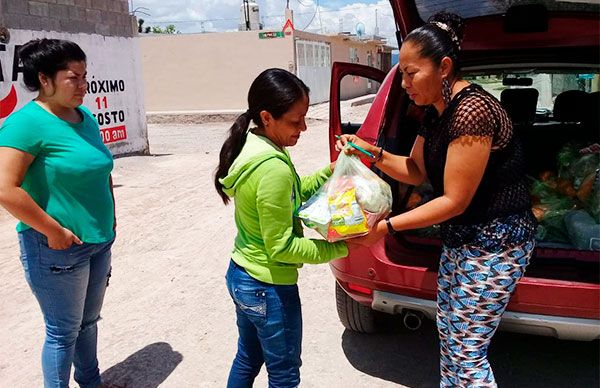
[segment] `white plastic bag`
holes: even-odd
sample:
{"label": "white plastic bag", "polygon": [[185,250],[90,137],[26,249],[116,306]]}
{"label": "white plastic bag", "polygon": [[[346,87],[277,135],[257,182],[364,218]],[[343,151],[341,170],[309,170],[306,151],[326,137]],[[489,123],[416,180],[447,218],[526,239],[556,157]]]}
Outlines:
{"label": "white plastic bag", "polygon": [[367,234],[370,228],[390,213],[392,204],[392,196],[390,186],[362,163],[358,157],[353,155],[347,155],[342,152],[338,158],[335,169],[332,175],[318,191],[299,209],[298,214],[306,226],[315,230],[330,242],[342,240]]}

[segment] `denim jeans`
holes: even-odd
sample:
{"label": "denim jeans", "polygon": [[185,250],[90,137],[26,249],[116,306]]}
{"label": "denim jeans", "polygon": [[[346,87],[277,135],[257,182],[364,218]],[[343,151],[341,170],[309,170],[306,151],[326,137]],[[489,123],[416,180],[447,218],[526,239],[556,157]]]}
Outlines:
{"label": "denim jeans", "polygon": [[231,261],[226,277],[228,290],[235,304],[239,336],[237,353],[230,371],[227,388],[251,387],[264,362],[268,373],[269,388],[297,387],[300,382],[302,327],[301,306],[297,285],[274,285],[261,282],[253,278],[241,267]]}
{"label": "denim jeans", "polygon": [[101,383],[97,358],[97,326],[111,267],[111,248],[113,241],[97,244],[73,245],[65,250],[54,250],[48,247],[47,237],[31,228],[19,233],[21,259],[27,281],[41,308],[45,323],[46,336],[42,352],[42,365],[45,388],[68,387],[70,377],[71,365],[75,367],[75,379],[81,388],[96,387]]}

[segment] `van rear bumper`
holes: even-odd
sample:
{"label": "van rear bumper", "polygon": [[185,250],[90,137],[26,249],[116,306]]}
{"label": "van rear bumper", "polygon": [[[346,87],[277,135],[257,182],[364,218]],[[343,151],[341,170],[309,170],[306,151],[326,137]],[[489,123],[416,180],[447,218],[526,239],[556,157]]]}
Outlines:
{"label": "van rear bumper", "polygon": [[[600,320],[543,315],[506,311],[502,318],[500,329],[520,333],[547,336],[567,340],[590,341],[600,338]],[[430,319],[435,320],[436,314],[436,302],[430,300],[401,295],[377,290],[373,290],[373,299],[370,307],[376,310],[391,314],[400,314],[404,309],[420,311]]]}

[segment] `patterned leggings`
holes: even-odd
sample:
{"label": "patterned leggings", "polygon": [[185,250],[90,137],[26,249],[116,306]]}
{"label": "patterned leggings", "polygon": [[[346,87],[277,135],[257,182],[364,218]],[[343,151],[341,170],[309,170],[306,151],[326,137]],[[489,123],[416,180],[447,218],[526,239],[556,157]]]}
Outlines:
{"label": "patterned leggings", "polygon": [[497,387],[495,379],[487,358],[488,347],[516,285],[523,275],[534,247],[533,240],[497,253],[490,253],[478,248],[466,245],[458,248],[443,248],[438,276],[437,323],[440,340],[440,365],[441,375],[440,386],[468,388],[475,387]]}

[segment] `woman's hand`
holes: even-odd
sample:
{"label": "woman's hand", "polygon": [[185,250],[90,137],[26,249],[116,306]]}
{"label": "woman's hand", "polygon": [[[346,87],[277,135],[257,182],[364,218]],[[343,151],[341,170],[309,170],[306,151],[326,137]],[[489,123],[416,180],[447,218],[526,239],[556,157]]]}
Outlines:
{"label": "woman's hand", "polygon": [[387,226],[385,220],[381,220],[369,231],[370,232],[366,235],[354,238],[347,240],[349,243],[356,244],[369,247],[373,245],[383,238],[387,233]]}
{"label": "woman's hand", "polygon": [[350,142],[364,149],[374,155],[379,151],[379,148],[374,146],[355,135],[348,135],[346,134],[339,137],[336,142],[336,150],[340,151],[343,150],[348,155],[356,155],[365,158],[369,157],[362,152],[353,147],[347,147],[347,149],[344,148],[348,142]]}
{"label": "woman's hand", "polygon": [[74,234],[69,230],[63,227],[62,227],[54,233],[47,235],[48,243],[49,248],[56,250],[62,250],[67,249],[71,247],[73,243],[80,245],[84,243]]}

